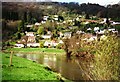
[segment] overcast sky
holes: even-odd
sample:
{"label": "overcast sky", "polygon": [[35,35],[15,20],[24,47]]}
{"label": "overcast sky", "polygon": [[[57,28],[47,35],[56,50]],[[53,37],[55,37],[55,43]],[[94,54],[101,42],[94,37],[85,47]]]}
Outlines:
{"label": "overcast sky", "polygon": [[26,1],[24,2],[28,1],[29,2],[34,1],[32,2],[36,1],[38,2],[42,1],[42,2],[46,1],[51,2],[49,1],[58,2],[79,2],[79,4],[84,3],[89,3],[87,2],[92,3],[97,3],[101,5],[105,6],[109,4],[117,4],[120,0],[0,0],[0,1],[5,2],[10,2],[8,1],[12,2],[11,1],[15,2],[19,2],[23,1],[21,2]]}
{"label": "overcast sky", "polygon": [[[120,0],[45,0],[47,1],[51,1],[64,2],[79,2],[80,4],[83,3],[89,3],[87,2],[92,3],[97,3],[104,6],[110,4],[117,4]],[[35,0],[38,1],[46,1],[44,0]]]}

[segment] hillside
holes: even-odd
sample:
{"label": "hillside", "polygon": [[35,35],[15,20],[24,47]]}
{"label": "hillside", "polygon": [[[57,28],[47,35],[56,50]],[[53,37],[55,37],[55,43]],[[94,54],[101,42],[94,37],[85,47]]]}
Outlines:
{"label": "hillside", "polygon": [[118,21],[120,18],[120,6],[119,4],[109,5],[106,7],[102,6],[98,4],[90,4],[92,3],[85,4],[87,3],[80,4],[73,2],[68,3],[52,2],[42,2],[38,3],[34,2],[3,2],[2,5],[2,21],[3,37],[3,41],[5,41],[11,38],[12,36],[10,35],[14,35],[18,30],[19,20],[21,20],[26,24],[35,24],[35,22],[41,22],[43,18],[43,16],[48,15],[57,15],[61,16],[65,19],[69,18],[70,16],[73,20],[76,16],[81,15],[85,15],[87,14],[91,16],[95,16],[103,18],[109,17],[107,18],[112,18],[112,20]]}

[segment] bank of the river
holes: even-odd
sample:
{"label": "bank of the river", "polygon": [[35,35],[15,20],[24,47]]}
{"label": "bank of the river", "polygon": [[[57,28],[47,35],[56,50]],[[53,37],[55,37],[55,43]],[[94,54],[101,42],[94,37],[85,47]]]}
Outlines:
{"label": "bank of the river", "polygon": [[34,62],[20,57],[14,56],[13,55],[12,62],[12,66],[9,66],[10,60],[10,54],[2,53],[2,55],[1,54],[0,56],[2,56],[2,76],[2,80],[53,80],[57,81],[58,80],[59,82],[58,78],[58,74],[55,73],[47,69],[46,68],[45,66],[38,64]]}
{"label": "bank of the river", "polygon": [[65,51],[63,49],[49,48],[9,48],[6,50],[10,52],[11,51],[13,51],[19,53],[33,53],[34,54],[43,53],[48,54],[46,53],[51,54],[65,54]]}

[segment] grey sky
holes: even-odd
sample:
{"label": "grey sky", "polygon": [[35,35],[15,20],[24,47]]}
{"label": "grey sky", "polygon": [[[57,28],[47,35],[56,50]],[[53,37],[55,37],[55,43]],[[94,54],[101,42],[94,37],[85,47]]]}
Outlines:
{"label": "grey sky", "polygon": [[116,4],[120,1],[120,0],[52,0],[52,1],[65,2],[79,2],[80,4],[83,3],[89,3],[87,2],[92,3],[97,3],[101,5]]}
{"label": "grey sky", "polygon": [[79,2],[80,4],[83,3],[89,3],[87,2],[92,3],[97,3],[101,5],[105,5],[103,6],[110,4],[117,4],[120,0],[0,0],[0,1],[5,2],[22,2],[24,1],[27,2],[25,1],[30,2],[34,1],[32,2],[37,1],[38,2],[43,1],[41,2],[47,1],[48,2],[50,1],[57,2],[55,1],[60,2]]}

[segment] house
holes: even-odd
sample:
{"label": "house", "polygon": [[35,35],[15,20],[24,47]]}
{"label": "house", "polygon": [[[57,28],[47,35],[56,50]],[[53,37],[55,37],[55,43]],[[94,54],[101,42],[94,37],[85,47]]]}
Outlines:
{"label": "house", "polygon": [[120,22],[112,22],[112,25],[120,25]]}
{"label": "house", "polygon": [[28,38],[28,36],[24,36],[19,40],[21,41],[18,41],[15,45],[15,47],[22,48],[22,47],[26,47]]}
{"label": "house", "polygon": [[27,32],[26,30],[25,34],[26,32],[26,36],[34,36],[34,32]]}
{"label": "house", "polygon": [[47,39],[49,39],[53,36],[51,35],[41,35],[42,38]]}
{"label": "house", "polygon": [[115,31],[115,28],[109,28],[108,31]]}
{"label": "house", "polygon": [[27,39],[27,43],[36,43],[36,38],[35,40],[36,36],[34,36],[34,32],[26,32],[26,36],[29,37]]}
{"label": "house", "polygon": [[114,28],[109,28],[108,31],[110,31],[115,34],[115,33],[118,34],[118,31]]}
{"label": "house", "polygon": [[94,32],[96,32],[100,30],[100,28],[98,27],[94,27]]}
{"label": "house", "polygon": [[59,32],[60,36],[61,39],[64,35],[62,32]]}
{"label": "house", "polygon": [[96,41],[97,41],[97,36],[93,36],[89,38],[87,42]]}
{"label": "house", "polygon": [[58,21],[58,15],[54,15],[54,18],[52,18],[56,21]]}
{"label": "house", "polygon": [[87,31],[91,31],[93,29],[89,28],[88,27]]}
{"label": "house", "polygon": [[61,40],[60,39],[59,44],[63,44],[64,42]]}
{"label": "house", "polygon": [[24,32],[27,34],[21,38],[19,42],[18,40],[18,44],[15,44],[16,47],[27,47],[28,46],[29,47],[31,43],[32,47],[34,45],[36,45],[36,38],[35,40],[36,36],[34,36],[34,32],[26,32],[28,31]]}
{"label": "house", "polygon": [[97,40],[97,36],[93,36],[92,34],[88,33],[87,34],[83,34],[82,37],[83,39],[81,40],[88,42],[94,41]]}
{"label": "house", "polygon": [[45,41],[44,46],[47,47],[55,47],[60,43],[58,43],[54,41]]}
{"label": "house", "polygon": [[87,22],[83,23],[85,24],[89,24],[88,20]]}
{"label": "house", "polygon": [[47,21],[49,17],[50,16],[44,16],[43,19],[45,21]]}
{"label": "house", "polygon": [[[99,22],[102,24],[106,23],[107,19],[108,18],[104,18],[103,21]],[[108,20],[110,21],[110,17]]]}
{"label": "house", "polygon": [[35,38],[37,37],[33,36],[28,36],[27,44],[28,43],[36,43],[36,39]]}
{"label": "house", "polygon": [[26,27],[30,28],[34,26],[32,25],[26,25]]}
{"label": "house", "polygon": [[47,31],[47,34],[50,35],[53,33],[51,31]]}
{"label": "house", "polygon": [[99,34],[104,34],[106,30],[104,29],[105,30],[100,30],[95,33]]}
{"label": "house", "polygon": [[42,24],[45,24],[47,22],[45,21],[41,21]]}
{"label": "house", "polygon": [[64,38],[71,38],[72,34],[72,32],[65,32],[64,34]]}
{"label": "house", "polygon": [[38,43],[27,43],[27,47],[39,47],[41,45]]}
{"label": "house", "polygon": [[81,19],[78,17],[75,19],[78,21]]}
{"label": "house", "polygon": [[25,46],[23,44],[19,43],[15,44],[15,47],[19,48],[23,48]]}
{"label": "house", "polygon": [[36,21],[35,26],[40,26],[41,24],[37,22]]}
{"label": "house", "polygon": [[49,41],[45,41],[44,45],[45,47],[49,47],[51,44],[51,42]]}
{"label": "house", "polygon": [[86,32],[79,30],[81,31],[77,31],[76,34],[84,34]]}

